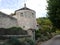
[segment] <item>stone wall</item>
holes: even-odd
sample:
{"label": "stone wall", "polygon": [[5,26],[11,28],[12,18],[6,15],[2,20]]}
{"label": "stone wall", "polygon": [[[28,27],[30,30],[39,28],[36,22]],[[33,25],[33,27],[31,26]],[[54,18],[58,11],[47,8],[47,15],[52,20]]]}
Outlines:
{"label": "stone wall", "polygon": [[5,28],[16,27],[17,25],[17,20],[14,18],[8,15],[1,12],[0,13],[0,28]]}
{"label": "stone wall", "polygon": [[35,11],[27,10],[19,10],[21,11],[16,11],[16,14],[19,26],[25,29],[26,30],[31,29],[29,28],[33,29],[36,29],[36,24],[37,26],[36,20]]}

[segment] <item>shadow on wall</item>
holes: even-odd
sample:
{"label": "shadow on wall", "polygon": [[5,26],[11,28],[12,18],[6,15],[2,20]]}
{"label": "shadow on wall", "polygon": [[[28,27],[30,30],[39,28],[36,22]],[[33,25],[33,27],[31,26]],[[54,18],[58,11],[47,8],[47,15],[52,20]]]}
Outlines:
{"label": "shadow on wall", "polygon": [[27,35],[27,31],[26,31],[19,27],[12,27],[7,29],[3,28],[0,28],[0,35]]}

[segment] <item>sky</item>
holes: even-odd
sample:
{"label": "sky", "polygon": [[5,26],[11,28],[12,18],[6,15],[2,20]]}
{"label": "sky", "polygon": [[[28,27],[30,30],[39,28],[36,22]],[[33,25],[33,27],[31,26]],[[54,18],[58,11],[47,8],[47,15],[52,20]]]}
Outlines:
{"label": "sky", "polygon": [[1,11],[7,14],[10,14],[15,12],[15,10],[17,10],[23,7],[24,7],[24,3],[26,3],[26,6],[31,9],[36,11],[36,18],[41,17],[46,17],[47,13],[46,6],[47,8],[47,1],[45,0],[0,0],[0,11]]}

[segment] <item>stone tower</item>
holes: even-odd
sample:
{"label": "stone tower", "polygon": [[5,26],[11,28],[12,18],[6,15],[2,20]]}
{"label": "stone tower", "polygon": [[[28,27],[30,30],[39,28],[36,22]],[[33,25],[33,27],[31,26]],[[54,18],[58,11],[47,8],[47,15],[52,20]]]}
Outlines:
{"label": "stone tower", "polygon": [[[35,26],[37,25],[36,20],[36,12],[33,10],[26,7],[26,4],[24,4],[24,7],[15,11],[17,17],[18,25],[25,30],[27,30],[29,35],[33,36],[32,32],[33,28],[34,29],[38,28]],[[32,30],[31,30],[31,29],[32,29]]]}
{"label": "stone tower", "polygon": [[25,30],[32,29],[36,29],[36,14],[35,16],[36,12],[35,11],[30,9],[26,7],[26,4],[24,4],[24,7],[18,10],[16,10],[16,14],[18,23],[18,25],[24,29]]}

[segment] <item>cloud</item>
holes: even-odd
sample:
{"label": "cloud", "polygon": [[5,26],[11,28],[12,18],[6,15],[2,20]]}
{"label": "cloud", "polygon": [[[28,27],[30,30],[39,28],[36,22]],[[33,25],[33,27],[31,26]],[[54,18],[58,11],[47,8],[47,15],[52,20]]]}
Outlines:
{"label": "cloud", "polygon": [[47,11],[46,10],[47,4],[46,0],[28,0],[26,1],[27,7],[28,7],[36,11],[36,17],[42,17],[46,16]]}
{"label": "cloud", "polygon": [[14,11],[9,9],[0,9],[0,11],[5,12],[3,13],[9,14],[14,13]]}
{"label": "cloud", "polygon": [[[25,0],[27,7],[36,11],[36,17],[45,17],[47,13],[46,6],[47,8],[47,4],[46,0],[27,0],[26,1]],[[23,7],[24,3],[24,1],[20,0],[22,1],[18,0],[16,0],[18,1],[13,3],[16,5],[13,5],[9,6],[11,5],[7,6],[8,3],[5,5],[4,6],[0,6],[0,11],[1,11],[8,14],[12,13],[16,10]],[[13,4],[12,0],[11,3],[12,4]],[[1,7],[2,7],[4,8],[2,9]],[[1,1],[3,0],[0,0]],[[13,0],[13,1],[14,1],[15,0]],[[5,1],[4,0],[4,2],[5,2]],[[3,5],[3,2],[2,3]],[[17,4],[17,2],[18,2],[18,3]],[[7,8],[8,7],[10,8]],[[6,9],[5,10],[5,8],[6,8]]]}

